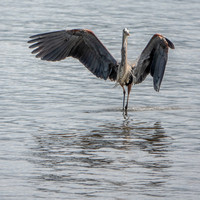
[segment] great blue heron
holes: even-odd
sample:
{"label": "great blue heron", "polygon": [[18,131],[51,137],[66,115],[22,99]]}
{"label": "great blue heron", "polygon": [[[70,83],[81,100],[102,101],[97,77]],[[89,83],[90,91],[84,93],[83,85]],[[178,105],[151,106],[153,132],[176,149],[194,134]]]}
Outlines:
{"label": "great blue heron", "polygon": [[[27,43],[34,43],[29,48],[35,48],[32,52],[33,54],[37,53],[36,57],[49,61],[59,61],[69,56],[76,58],[97,77],[105,80],[109,78],[112,81],[114,81],[122,87],[123,91],[123,113],[127,114],[129,95],[133,84],[141,83],[146,77],[150,73],[153,78],[153,83],[155,91],[159,91],[163,77],[167,60],[169,47],[174,49],[173,43],[162,35],[158,34],[153,35],[149,42],[137,60],[131,65],[127,60],[127,39],[129,35],[129,31],[126,27],[123,31],[121,55],[121,62],[117,62],[115,58],[111,55],[104,45],[100,41],[91,30],[85,29],[64,30],[34,35],[30,37],[32,39]],[[127,86],[128,90],[126,106],[125,105],[125,96],[126,92],[124,86]]]}

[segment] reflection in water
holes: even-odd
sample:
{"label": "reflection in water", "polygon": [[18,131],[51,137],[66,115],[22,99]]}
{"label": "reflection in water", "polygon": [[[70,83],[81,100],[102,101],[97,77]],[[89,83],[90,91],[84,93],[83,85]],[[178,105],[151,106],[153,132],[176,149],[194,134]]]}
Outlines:
{"label": "reflection in water", "polygon": [[142,150],[148,151],[150,153],[159,153],[160,151],[160,155],[166,151],[167,144],[163,141],[167,137],[164,130],[159,122],[156,122],[153,126],[149,126],[144,123],[135,123],[131,126],[130,121],[126,120],[125,120],[123,124],[120,126],[115,125],[117,124],[108,124],[103,126],[99,129],[98,130],[94,130],[89,134],[82,136],[82,148],[86,149],[91,148],[95,149],[100,148],[108,147],[110,148],[126,150],[134,148],[137,146],[138,147]]}
{"label": "reflection in water", "polygon": [[[155,187],[164,187],[168,179],[169,175],[165,169],[171,167],[171,162],[168,157],[169,146],[171,143],[171,138],[168,137],[160,122],[157,122],[152,125],[145,122],[134,122],[126,119],[119,127],[115,124],[105,124],[90,132],[85,134],[86,130],[76,134],[76,135],[68,133],[50,133],[46,134],[42,133],[34,136],[37,146],[31,149],[33,159],[29,160],[32,163],[39,169],[36,179],[39,181],[38,190],[49,190],[48,186],[44,186],[43,181],[55,181],[55,183],[61,182],[77,189],[83,186],[93,188],[94,185],[100,185],[104,188],[108,183],[113,189],[119,186],[124,188],[124,192],[131,190],[138,175],[141,180],[137,186],[138,191],[149,192]],[[42,173],[41,168],[45,169],[46,173]]]}

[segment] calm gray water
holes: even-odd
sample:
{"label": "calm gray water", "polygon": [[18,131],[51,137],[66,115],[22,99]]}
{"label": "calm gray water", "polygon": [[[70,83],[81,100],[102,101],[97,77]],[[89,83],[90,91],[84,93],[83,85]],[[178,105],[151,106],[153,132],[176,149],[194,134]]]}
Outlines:
{"label": "calm gray water", "polygon": [[[199,199],[200,191],[200,65],[200,17],[199,13],[200,5],[199,0],[183,1],[170,0],[166,1],[135,1],[130,0],[118,1],[67,1],[37,0],[27,1],[1,0],[0,15],[0,115],[0,200],[13,199],[17,200],[28,199],[128,199]],[[135,60],[154,33],[160,33],[168,37],[175,45],[176,49],[169,52],[169,58],[165,75],[160,92],[156,93],[152,86],[152,78],[148,77],[142,84],[133,87],[130,99],[129,119],[124,120],[121,109],[122,103],[122,91],[121,87],[113,88],[114,83],[98,79],[76,60],[70,59],[54,63],[45,62],[35,58],[30,52],[27,42],[29,35],[56,30],[76,28],[91,28],[115,57],[120,59],[121,37],[123,27],[129,28],[131,35],[128,42],[128,56],[130,60]]]}

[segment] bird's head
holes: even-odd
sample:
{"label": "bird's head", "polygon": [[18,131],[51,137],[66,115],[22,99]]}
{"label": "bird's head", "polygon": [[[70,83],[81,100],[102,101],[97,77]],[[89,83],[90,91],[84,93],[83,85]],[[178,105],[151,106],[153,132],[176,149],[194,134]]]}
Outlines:
{"label": "bird's head", "polygon": [[126,28],[124,28],[123,31],[124,36],[130,36],[129,30]]}

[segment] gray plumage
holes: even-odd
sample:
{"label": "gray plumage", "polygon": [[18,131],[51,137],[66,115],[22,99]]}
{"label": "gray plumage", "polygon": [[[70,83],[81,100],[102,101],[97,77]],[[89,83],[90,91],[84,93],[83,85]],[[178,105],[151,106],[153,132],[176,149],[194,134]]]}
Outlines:
{"label": "gray plumage", "polygon": [[149,73],[150,73],[153,78],[153,83],[155,91],[159,91],[161,83],[163,78],[166,65],[168,57],[168,49],[169,47],[173,49],[175,48],[172,42],[163,36],[159,34],[155,34],[151,39],[139,57],[136,63],[133,64],[133,69],[134,83],[137,84],[143,82],[146,77]]}
{"label": "gray plumage", "polygon": [[36,57],[43,60],[52,61],[59,61],[71,56],[72,57],[76,58],[84,65],[95,75],[100,78],[106,79],[108,78],[112,79],[114,78],[113,74],[117,65],[117,62],[104,46],[97,38],[92,31],[88,30],[78,29],[73,30],[64,30],[36,35],[29,37],[33,40],[28,41],[28,43],[35,43],[29,47],[32,48],[37,48],[31,52],[33,53],[37,53]]}
{"label": "gray plumage", "polygon": [[[127,60],[127,38],[129,35],[128,29],[124,29],[123,33],[121,55],[121,62],[117,62],[115,58],[111,55],[104,45],[100,41],[91,30],[83,29],[75,29],[71,30],[64,30],[40,34],[29,37],[32,39],[27,43],[34,43],[29,47],[35,49],[31,52],[38,58],[49,61],[59,61],[68,57],[72,57],[76,58],[92,72],[96,76],[105,80],[109,79],[116,82],[122,86],[124,94],[123,103],[123,110],[127,113],[129,95],[132,85],[140,83],[144,80],[149,73],[150,73],[153,78],[153,83],[155,91],[159,91],[161,83],[163,78],[168,55],[168,47],[174,49],[174,46],[172,42],[160,34],[155,34],[151,39],[135,63],[130,65]],[[128,93],[126,106],[124,108],[125,96],[125,92],[124,85],[128,86]]]}

